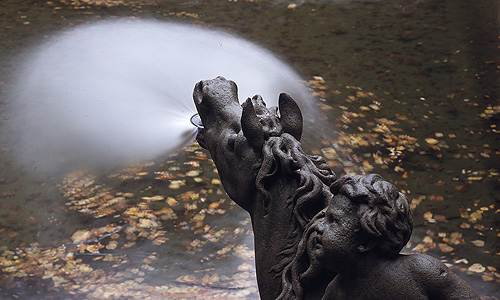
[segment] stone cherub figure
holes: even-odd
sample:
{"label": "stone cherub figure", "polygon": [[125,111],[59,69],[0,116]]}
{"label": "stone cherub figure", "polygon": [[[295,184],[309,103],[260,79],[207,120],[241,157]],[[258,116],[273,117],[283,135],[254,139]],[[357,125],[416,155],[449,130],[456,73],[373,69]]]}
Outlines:
{"label": "stone cherub figure", "polygon": [[410,299],[414,300],[423,299],[480,299],[473,289],[438,260],[425,254],[404,255],[399,253],[409,240],[412,229],[412,219],[407,197],[379,175],[373,174],[366,176],[344,176],[331,185],[331,190],[334,195],[327,207],[315,215],[306,228],[294,259],[285,269],[282,275],[282,291],[278,299],[284,300],[299,299],[307,299],[305,292],[308,286],[326,271],[337,274],[328,286],[322,299],[349,300],[366,299],[381,300]]}

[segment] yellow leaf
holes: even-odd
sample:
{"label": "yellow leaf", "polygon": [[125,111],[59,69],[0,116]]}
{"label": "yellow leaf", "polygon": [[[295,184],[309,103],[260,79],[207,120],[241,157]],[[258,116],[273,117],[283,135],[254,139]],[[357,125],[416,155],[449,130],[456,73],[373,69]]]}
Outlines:
{"label": "yellow leaf", "polygon": [[437,139],[433,138],[426,138],[425,141],[429,144],[434,145],[439,143],[439,141]]}
{"label": "yellow leaf", "polygon": [[252,265],[245,263],[244,263],[238,266],[238,268],[239,271],[246,271],[251,270],[253,269]]}
{"label": "yellow leaf", "polygon": [[183,180],[174,180],[170,182],[169,188],[173,189],[177,189],[186,184],[185,183]]}
{"label": "yellow leaf", "polygon": [[118,242],[116,241],[111,241],[111,243],[110,241],[106,247],[106,249],[111,250],[113,250],[117,248]]}
{"label": "yellow leaf", "polygon": [[481,276],[482,280],[485,281],[492,281],[494,280],[494,276],[491,274],[485,274]]}
{"label": "yellow leaf", "polygon": [[209,209],[215,209],[219,207],[220,203],[218,202],[213,202],[215,203],[212,203],[209,205]]}
{"label": "yellow leaf", "polygon": [[153,244],[158,245],[160,245],[166,242],[168,239],[164,237],[160,237],[156,238],[154,241],[153,239]]}
{"label": "yellow leaf", "polygon": [[481,220],[482,218],[482,211],[479,210],[479,211],[474,212],[471,214],[470,215],[471,220]]}
{"label": "yellow leaf", "polygon": [[426,235],[423,239],[423,242],[426,243],[432,243],[433,241],[433,239],[431,237],[427,236]]}
{"label": "yellow leaf", "polygon": [[480,264],[478,263],[476,263],[472,265],[467,269],[472,272],[479,273],[484,272],[486,268]]}
{"label": "yellow leaf", "polygon": [[463,229],[467,229],[471,227],[471,225],[467,223],[464,222],[460,224],[459,227]]}
{"label": "yellow leaf", "polygon": [[335,149],[331,148],[323,148],[322,151],[324,157],[328,159],[332,159],[333,160],[338,158],[338,154],[336,153]]}
{"label": "yellow leaf", "polygon": [[192,283],[196,281],[196,278],[192,275],[183,275],[185,276],[181,276],[176,279],[177,282],[186,283]]}
{"label": "yellow leaf", "polygon": [[177,200],[171,197],[168,197],[166,200],[167,204],[170,206],[177,206],[178,204]]}
{"label": "yellow leaf", "polygon": [[83,242],[89,239],[90,237],[90,232],[86,230],[78,230],[73,234],[71,238],[74,244],[78,244]]}
{"label": "yellow leaf", "polygon": [[446,253],[450,252],[454,250],[454,248],[448,245],[443,243],[439,243],[438,245],[441,251]]}
{"label": "yellow leaf", "polygon": [[446,222],[447,220],[446,221],[446,216],[442,215],[436,215],[435,214],[434,219],[440,222]]}
{"label": "yellow leaf", "polygon": [[87,251],[91,252],[92,253],[97,253],[98,251],[98,249],[96,245],[88,245],[87,247]]}
{"label": "yellow leaf", "polygon": [[197,170],[190,170],[192,171],[188,171],[186,174],[186,176],[192,177],[196,177],[201,173]]}
{"label": "yellow leaf", "polygon": [[193,221],[198,222],[200,222],[204,220],[205,216],[205,214],[200,213],[198,214],[193,217]]}
{"label": "yellow leaf", "polygon": [[485,243],[483,240],[473,240],[475,241],[471,241],[471,243],[478,247],[483,247]]}
{"label": "yellow leaf", "polygon": [[153,225],[153,221],[149,219],[143,218],[142,217],[139,221],[139,226],[143,228],[147,228],[152,226],[150,225]]}

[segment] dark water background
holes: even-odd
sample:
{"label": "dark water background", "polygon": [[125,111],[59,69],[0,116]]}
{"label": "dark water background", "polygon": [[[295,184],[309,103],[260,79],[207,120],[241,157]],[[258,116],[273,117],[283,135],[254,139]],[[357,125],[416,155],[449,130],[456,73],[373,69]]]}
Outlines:
{"label": "dark water background", "polygon": [[[9,261],[16,261],[14,251],[33,245],[48,250],[71,244],[75,231],[102,227],[108,224],[129,224],[118,214],[100,218],[71,209],[72,203],[62,193],[68,186],[62,177],[38,177],[20,167],[13,157],[16,146],[9,143],[5,126],[11,116],[6,107],[11,72],[18,64],[18,54],[50,37],[59,30],[112,18],[153,19],[175,21],[210,28],[217,28],[239,35],[272,51],[299,72],[311,84],[324,115],[306,129],[303,145],[307,152],[326,155],[337,174],[376,172],[393,182],[413,199],[415,222],[414,235],[406,251],[422,249],[446,262],[486,299],[498,299],[500,262],[499,139],[499,36],[500,6],[498,1],[298,1],[293,5],[283,1],[22,1],[6,0],[0,3],[0,102],[2,129],[0,140],[0,250]],[[217,238],[210,240],[192,220],[203,209],[226,197],[204,152],[194,146],[171,157],[165,157],[128,171],[97,175],[92,184],[120,193],[131,193],[129,205],[140,203],[142,198],[157,195],[179,199],[189,198],[189,192],[199,193],[199,198],[188,200],[183,208],[174,209],[178,217],[175,221],[165,219],[161,224],[169,240],[161,245],[152,244],[152,238],[139,239],[134,246],[116,252],[128,256],[128,262],[115,269],[132,270],[149,270],[142,276],[149,285],[169,284],[183,275],[216,274],[228,277],[251,268],[251,255],[239,255],[234,245],[253,247],[246,214],[227,200],[219,205],[224,212],[209,214],[202,220]],[[3,298],[92,298],[89,292],[58,287],[50,276],[35,275],[12,280],[12,274],[3,269],[0,292]],[[110,268],[106,263],[81,255],[94,270]],[[321,139],[308,137],[307,133],[318,129],[326,131]],[[245,298],[256,299],[255,289],[250,289]],[[160,172],[170,173],[168,180],[158,180]],[[229,256],[223,254],[225,245],[233,245]],[[145,264],[144,257],[155,256],[155,262]],[[197,200],[197,209],[190,209],[188,203]],[[183,180],[185,185],[175,188],[175,180]],[[162,205],[153,203],[148,208],[160,210]],[[485,267],[475,273],[474,263]],[[252,279],[245,278],[245,287],[250,287]]]}

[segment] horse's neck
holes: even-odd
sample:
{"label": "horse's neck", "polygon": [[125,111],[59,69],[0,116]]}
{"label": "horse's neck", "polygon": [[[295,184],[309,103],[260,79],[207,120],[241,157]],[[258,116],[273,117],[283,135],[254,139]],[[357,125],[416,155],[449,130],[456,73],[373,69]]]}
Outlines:
{"label": "horse's neck", "polygon": [[265,240],[268,237],[273,239],[282,237],[285,240],[288,236],[287,234],[290,229],[291,223],[293,220],[293,200],[298,184],[294,179],[282,177],[276,180],[272,186],[268,190],[269,194],[265,195],[257,193],[254,203],[254,209],[250,213],[252,218],[254,231],[257,238],[260,233]]}
{"label": "horse's neck", "polygon": [[297,183],[292,180],[284,181],[286,179],[280,179],[280,182],[275,182],[269,191],[270,199],[259,193],[255,200],[255,209],[251,212],[255,241],[255,247],[257,274],[257,278],[262,299],[275,299],[279,294],[281,283],[281,277],[275,270],[279,260],[283,258],[282,252],[288,243],[289,235],[293,228],[293,206],[291,202],[297,187]]}

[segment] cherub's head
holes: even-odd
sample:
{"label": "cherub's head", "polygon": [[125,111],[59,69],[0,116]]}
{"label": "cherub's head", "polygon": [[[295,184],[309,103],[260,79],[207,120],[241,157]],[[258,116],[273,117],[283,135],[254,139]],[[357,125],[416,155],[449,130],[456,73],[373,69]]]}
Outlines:
{"label": "cherub's head", "polygon": [[358,254],[373,251],[381,256],[390,258],[396,256],[406,244],[410,237],[412,229],[412,220],[407,197],[398,191],[395,186],[388,182],[378,175],[373,174],[366,176],[344,176],[331,185],[331,190],[335,197],[330,201],[329,205],[314,218],[307,231],[307,250],[310,256],[316,256],[320,262],[327,262],[336,263],[355,259]]}

